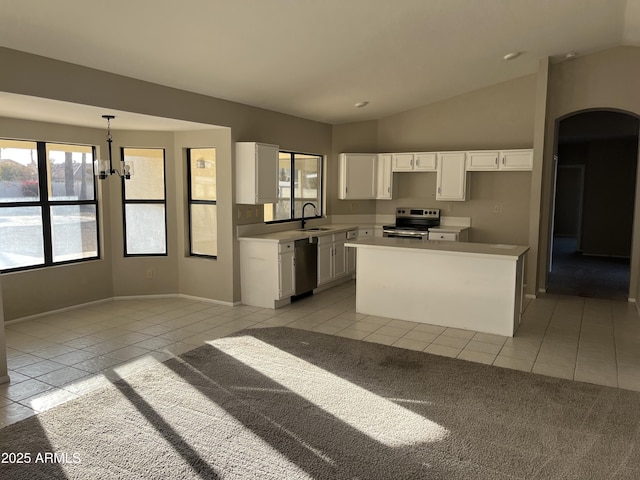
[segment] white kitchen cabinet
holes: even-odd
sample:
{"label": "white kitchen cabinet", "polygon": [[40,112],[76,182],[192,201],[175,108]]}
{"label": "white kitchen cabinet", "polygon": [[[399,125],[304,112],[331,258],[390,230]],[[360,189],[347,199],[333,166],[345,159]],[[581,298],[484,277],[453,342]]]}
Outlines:
{"label": "white kitchen cabinet", "polygon": [[[356,267],[356,249],[352,247],[345,247],[345,259],[346,275],[354,275]],[[362,229],[357,229],[351,230],[346,233],[346,237],[347,241],[356,239],[360,237]],[[372,229],[368,231],[372,233]]]}
{"label": "white kitchen cabinet", "polygon": [[518,149],[516,150],[490,151],[473,151],[467,152],[467,171],[521,171],[532,170],[533,166],[533,149]]}
{"label": "white kitchen cabinet", "polygon": [[279,279],[279,286],[278,299],[281,299],[293,296],[295,292],[295,257],[294,242],[289,242],[284,244],[280,244],[278,259],[278,265],[279,269],[278,273]]}
{"label": "white kitchen cabinet", "polygon": [[293,242],[287,242],[281,243],[248,238],[240,238],[240,258],[241,290],[242,304],[266,308],[276,308],[288,302],[289,297],[293,296],[295,289],[295,251]]}
{"label": "white kitchen cabinet", "polygon": [[421,152],[417,153],[396,153],[392,154],[392,172],[413,171],[436,171],[437,165],[437,154],[432,152]]}
{"label": "white kitchen cabinet", "polygon": [[485,171],[498,170],[499,168],[500,151],[471,151],[467,152],[466,167],[467,171]]}
{"label": "white kitchen cabinet", "polygon": [[347,232],[342,232],[331,235],[322,235],[318,237],[318,286],[325,284],[344,276],[347,272],[347,257],[345,243],[347,239]]}
{"label": "white kitchen cabinet", "polygon": [[338,199],[376,199],[376,185],[377,154],[363,154],[355,153],[353,154],[339,154],[339,186]]}
{"label": "white kitchen cabinet", "polygon": [[464,201],[466,198],[466,171],[465,167],[466,157],[466,152],[444,152],[438,154],[438,164],[436,184],[437,185],[436,194],[436,200],[447,201]]}
{"label": "white kitchen cabinet", "polygon": [[376,199],[385,200],[391,200],[393,193],[392,159],[392,154],[378,154],[376,161],[377,162],[376,169]]}
{"label": "white kitchen cabinet", "polygon": [[259,204],[276,203],[278,196],[278,168],[279,146],[253,142],[236,142],[236,202],[240,204]]}
{"label": "white kitchen cabinet", "polygon": [[509,170],[513,171],[520,170],[533,170],[533,149],[522,149],[520,150],[507,150],[501,151],[501,155],[500,170]]}

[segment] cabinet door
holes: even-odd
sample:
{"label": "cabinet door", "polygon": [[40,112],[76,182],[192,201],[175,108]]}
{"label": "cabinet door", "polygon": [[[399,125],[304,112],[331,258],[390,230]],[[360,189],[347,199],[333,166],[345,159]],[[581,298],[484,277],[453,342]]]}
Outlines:
{"label": "cabinet door", "polygon": [[345,262],[346,266],[346,274],[350,275],[354,274],[356,269],[356,255],[357,249],[353,247],[345,247],[345,254],[346,258]]}
{"label": "cabinet door", "polygon": [[341,154],[339,158],[340,160],[340,186],[339,199],[375,199],[376,193],[376,172],[377,154]]}
{"label": "cabinet door", "polygon": [[273,203],[277,202],[278,174],[278,162],[279,150],[278,146],[257,143],[255,152],[256,170],[256,199],[255,204]]}
{"label": "cabinet door", "polygon": [[412,171],[414,164],[414,153],[398,153],[396,154],[392,154],[392,169],[395,173],[395,171]]}
{"label": "cabinet door", "polygon": [[499,167],[499,162],[500,152],[496,151],[472,151],[467,153],[466,167],[467,171],[484,171],[497,170]]}
{"label": "cabinet door", "polygon": [[523,150],[507,150],[501,152],[501,157],[500,170],[533,170],[533,150],[529,149]]}
{"label": "cabinet door", "polygon": [[279,300],[294,295],[295,291],[295,262],[294,251],[288,251],[279,254]]}
{"label": "cabinet door", "polygon": [[334,261],[333,278],[337,278],[345,275],[347,270],[346,267],[346,252],[345,241],[341,240],[334,243],[333,256],[334,254]]}
{"label": "cabinet door", "polygon": [[328,242],[326,243],[320,243],[318,246],[318,285],[321,285],[332,280],[333,276],[333,242]]}
{"label": "cabinet door", "polygon": [[392,199],[392,158],[391,154],[379,154],[377,157],[377,164],[376,195],[376,199]]}
{"label": "cabinet door", "polygon": [[437,153],[416,153],[414,156],[414,171],[436,171],[437,159]]}
{"label": "cabinet door", "polygon": [[437,186],[436,195],[436,200],[455,201],[464,201],[466,194],[466,177],[465,164],[466,156],[465,152],[448,152],[438,154]]}
{"label": "cabinet door", "polygon": [[277,201],[277,188],[279,147],[275,145],[262,144],[254,142],[236,142],[236,202],[242,204],[257,204],[272,203]]}

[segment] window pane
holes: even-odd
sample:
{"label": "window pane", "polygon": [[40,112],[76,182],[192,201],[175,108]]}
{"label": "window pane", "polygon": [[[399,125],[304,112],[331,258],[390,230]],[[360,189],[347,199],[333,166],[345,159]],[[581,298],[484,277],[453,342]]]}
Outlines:
{"label": "window pane", "polygon": [[191,249],[193,254],[217,256],[217,206],[208,204],[191,204]]}
{"label": "window pane", "polygon": [[43,233],[41,207],[5,207],[0,209],[0,270],[44,264],[44,258]]}
{"label": "window pane", "polygon": [[216,201],[216,152],[214,148],[204,148],[202,149],[190,149],[191,197],[192,200],[203,200]]}
{"label": "window pane", "polygon": [[320,215],[320,176],[321,157],[314,155],[294,154],[294,193],[295,203],[294,218],[302,218],[302,207],[307,202],[311,202],[316,206],[316,210],[309,206],[304,211],[306,217]]}
{"label": "window pane", "polygon": [[158,204],[128,204],[125,206],[126,222],[126,254],[166,254],[165,220],[165,209],[164,205]]}
{"label": "window pane", "polygon": [[59,262],[94,257],[98,256],[97,237],[96,205],[64,205],[64,206],[51,206],[53,257],[53,262]]}
{"label": "window pane", "polygon": [[91,146],[47,144],[47,170],[49,174],[48,192],[50,200],[94,200],[94,192],[93,155]]}
{"label": "window pane", "polygon": [[124,160],[130,167],[131,174],[131,179],[125,181],[125,198],[129,200],[133,199],[146,200],[164,200],[165,196],[164,189],[164,150],[160,149],[142,149],[124,148]]}
{"label": "window pane", "polygon": [[38,165],[37,144],[34,142],[7,140],[0,140],[0,202],[8,202],[39,201]]}

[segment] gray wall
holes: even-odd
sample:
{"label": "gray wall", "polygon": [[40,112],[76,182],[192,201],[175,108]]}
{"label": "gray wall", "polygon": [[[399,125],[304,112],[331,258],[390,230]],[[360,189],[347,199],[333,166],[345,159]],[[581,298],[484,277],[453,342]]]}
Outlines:
{"label": "gray wall", "polygon": [[[333,126],[334,152],[385,152],[533,148],[534,116],[536,100],[536,75],[529,75],[433,104],[371,122]],[[394,198],[389,201],[366,202],[334,201],[332,213],[352,213],[352,203],[360,213],[371,213],[373,203],[377,214],[394,214],[397,206],[420,206],[441,208],[444,215],[472,217],[473,224],[471,240],[476,242],[528,244],[531,172],[469,172],[468,177],[468,202],[440,202],[435,200],[436,173],[395,173]],[[502,214],[493,214],[493,208],[498,203],[501,207]],[[337,170],[329,177],[337,183]],[[372,131],[375,123],[377,131]]]}
{"label": "gray wall", "polygon": [[[640,116],[640,97],[637,86],[640,82],[640,47],[618,47],[555,64],[550,67],[542,181],[540,233],[540,254],[538,258],[538,286],[545,289],[549,258],[549,244],[551,228],[551,211],[554,178],[553,155],[557,153],[556,136],[557,123],[562,118],[575,112],[590,109],[616,109]],[[638,290],[640,270],[638,264],[640,248],[640,206],[637,193],[635,199],[630,286],[630,298],[635,298],[640,294]]]}
{"label": "gray wall", "polygon": [[[211,134],[211,140],[220,151],[220,174],[226,181],[219,191],[218,201],[220,254],[217,260],[185,259],[184,246],[183,204],[184,182],[180,150],[186,142],[209,140],[183,134],[148,132],[130,132],[114,135],[114,148],[123,142],[143,146],[164,146],[167,150],[167,178],[169,237],[169,257],[126,258],[122,257],[121,206],[119,187],[103,184],[102,197],[103,220],[108,234],[104,240],[105,258],[100,261],[3,275],[6,320],[118,295],[175,293],[182,290],[189,295],[201,293],[207,298],[227,303],[240,301],[239,263],[235,233],[238,211],[247,208],[235,204],[234,172],[232,144],[236,141],[260,141],[279,145],[284,149],[315,153],[331,157],[332,128],[328,125],[227,101],[162,86],[0,47],[0,63],[4,67],[0,79],[0,91],[202,123],[229,128]],[[104,130],[84,132],[82,128],[24,122],[13,119],[0,119],[0,132],[3,137],[62,141],[100,145],[104,148]],[[154,268],[154,278],[150,281],[145,278],[147,268]]]}

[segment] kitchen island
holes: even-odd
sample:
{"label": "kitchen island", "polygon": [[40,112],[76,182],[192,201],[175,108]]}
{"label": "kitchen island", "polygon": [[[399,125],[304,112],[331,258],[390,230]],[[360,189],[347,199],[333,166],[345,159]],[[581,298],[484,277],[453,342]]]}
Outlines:
{"label": "kitchen island", "polygon": [[524,256],[530,247],[523,246],[412,240],[400,238],[367,238],[360,240],[347,242],[345,246],[357,248],[356,277],[356,311],[365,314],[470,330],[512,337],[520,322],[522,307]]}

